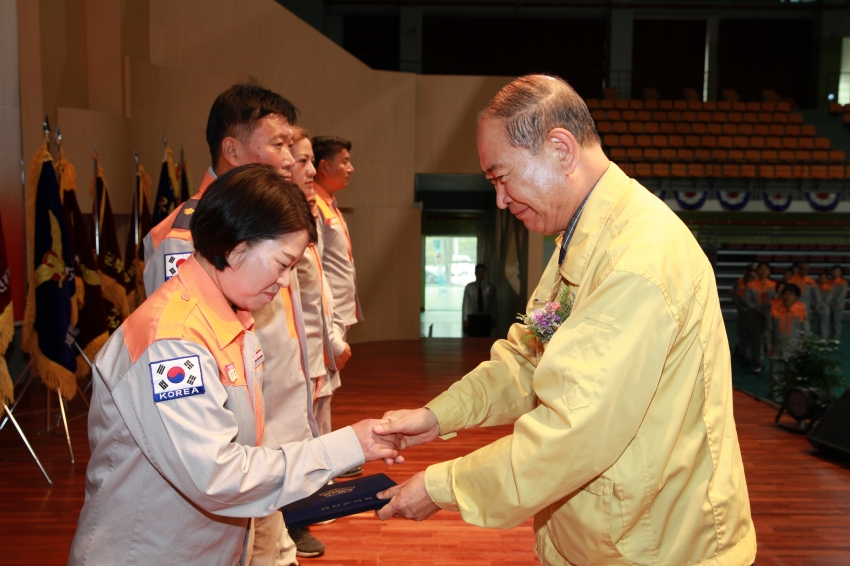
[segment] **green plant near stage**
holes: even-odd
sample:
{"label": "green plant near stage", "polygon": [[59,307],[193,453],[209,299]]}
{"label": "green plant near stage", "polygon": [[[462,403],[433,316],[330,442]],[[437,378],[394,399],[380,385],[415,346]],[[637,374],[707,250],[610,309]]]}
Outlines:
{"label": "green plant near stage", "polygon": [[841,373],[841,367],[839,362],[835,360],[839,344],[838,340],[824,339],[812,333],[803,333],[794,348],[795,355],[785,358],[775,360],[778,366],[772,373],[773,381],[771,385],[774,398],[778,400],[784,399],[788,392],[795,387],[810,387],[823,389],[832,395],[834,391],[845,384],[845,378]]}

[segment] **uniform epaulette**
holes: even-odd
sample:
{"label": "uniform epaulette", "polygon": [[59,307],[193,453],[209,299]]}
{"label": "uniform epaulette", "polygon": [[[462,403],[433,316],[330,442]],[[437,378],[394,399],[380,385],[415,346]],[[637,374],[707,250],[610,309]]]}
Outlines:
{"label": "uniform epaulette", "polygon": [[[182,335],[182,325],[197,302],[197,298],[190,296],[178,279],[174,278],[162,286],[166,288],[171,288],[170,296],[156,293],[147,298],[128,318],[123,326],[124,330],[124,341],[133,362],[137,360],[152,343],[159,339],[180,339]],[[187,296],[188,300],[182,299]]]}
{"label": "uniform epaulette", "polygon": [[198,303],[198,299],[184,290],[182,293],[177,293],[172,294],[167,303],[159,321],[158,328],[155,339],[157,340],[168,339],[182,339],[184,334],[185,322],[191,312]]}

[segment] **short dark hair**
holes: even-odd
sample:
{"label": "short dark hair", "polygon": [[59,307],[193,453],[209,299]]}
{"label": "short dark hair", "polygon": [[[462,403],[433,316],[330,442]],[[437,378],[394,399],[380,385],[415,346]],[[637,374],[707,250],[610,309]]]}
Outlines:
{"label": "short dark hair", "polygon": [[798,298],[801,294],[801,291],[798,285],[791,283],[786,283],[780,293],[789,292],[793,292]]}
{"label": "short dark hair", "polygon": [[283,235],[303,230],[307,231],[310,242],[315,243],[317,239],[317,230],[315,221],[303,193],[297,185],[281,177],[275,169],[267,165],[249,164],[234,169],[215,180],[206,191],[198,204],[190,222],[190,228],[196,251],[220,271],[229,266],[226,256],[243,241],[250,247],[262,241],[274,239]]}
{"label": "short dark hair", "polygon": [[221,151],[221,143],[225,137],[251,134],[259,121],[270,114],[279,114],[293,126],[297,120],[297,110],[291,102],[279,94],[256,85],[236,84],[220,94],[213,103],[208,118],[206,130],[206,137],[210,152],[213,168],[217,164]]}
{"label": "short dark hair", "polygon": [[579,144],[583,146],[601,145],[594,121],[585,102],[568,83],[559,77],[546,75],[525,75],[513,81],[501,89],[489,102],[485,108],[479,115],[479,120],[490,117],[503,119],[510,145],[523,148],[536,155],[540,150],[547,134],[556,127],[564,128],[573,134]]}
{"label": "short dark hair", "polygon": [[761,267],[761,266],[765,266],[769,269],[771,269],[770,263],[762,261],[757,263],[757,269]]}
{"label": "short dark hair", "polygon": [[483,269],[486,270],[486,268],[485,264],[481,263],[477,264],[476,263],[475,269],[476,273],[479,269]]}
{"label": "short dark hair", "polygon": [[321,160],[331,161],[334,157],[344,149],[350,152],[352,147],[352,143],[346,139],[334,136],[317,136],[312,139],[312,145],[314,156],[314,163],[317,168]]}
{"label": "short dark hair", "polygon": [[836,269],[837,269],[843,273],[843,268],[841,265],[835,264],[837,265],[833,265],[830,269],[830,273]]}

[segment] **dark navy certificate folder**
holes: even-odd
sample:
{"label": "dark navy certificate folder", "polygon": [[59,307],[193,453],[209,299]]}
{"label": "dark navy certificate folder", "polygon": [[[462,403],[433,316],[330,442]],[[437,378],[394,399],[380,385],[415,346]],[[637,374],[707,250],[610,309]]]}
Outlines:
{"label": "dark navy certificate folder", "polygon": [[281,508],[286,526],[290,528],[306,526],[332,519],[343,517],[367,511],[380,509],[390,501],[389,499],[382,500],[377,498],[376,494],[397,484],[384,474],[377,474],[343,482],[338,482],[323,487],[313,495],[292,503]]}

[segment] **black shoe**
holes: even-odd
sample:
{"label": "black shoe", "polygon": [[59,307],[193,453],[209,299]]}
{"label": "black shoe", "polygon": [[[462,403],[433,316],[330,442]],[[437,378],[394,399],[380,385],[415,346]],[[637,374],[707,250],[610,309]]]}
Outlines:
{"label": "black shoe", "polygon": [[336,477],[343,478],[347,478],[359,476],[363,474],[363,470],[362,466],[358,466]]}
{"label": "black shoe", "polygon": [[299,528],[288,529],[289,536],[296,545],[296,555],[299,557],[316,557],[322,555],[325,551],[325,545],[310,534],[309,530],[305,527],[297,527]]}

